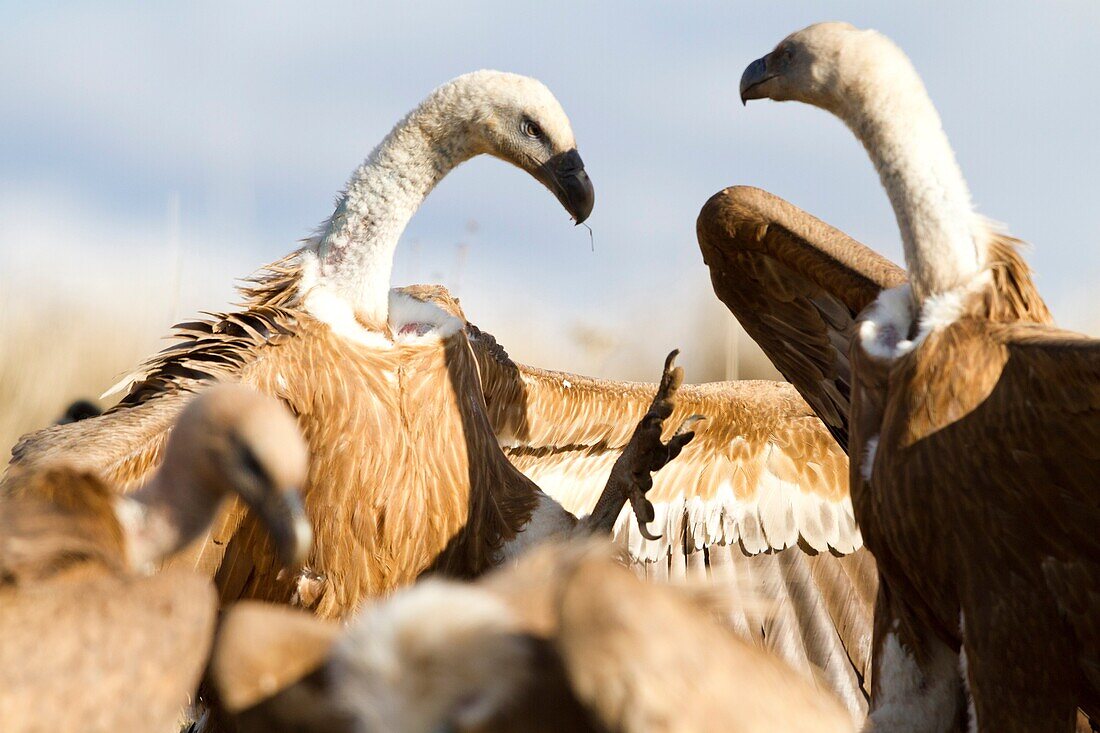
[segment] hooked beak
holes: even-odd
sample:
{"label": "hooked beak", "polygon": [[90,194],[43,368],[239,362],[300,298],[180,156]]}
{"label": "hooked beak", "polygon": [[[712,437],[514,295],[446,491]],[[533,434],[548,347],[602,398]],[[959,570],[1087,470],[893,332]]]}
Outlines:
{"label": "hooked beak", "polygon": [[297,490],[292,490],[277,494],[272,494],[252,506],[266,526],[275,546],[282,564],[287,567],[294,567],[302,564],[308,555],[312,541],[312,527],[306,515]]}
{"label": "hooked beak", "polygon": [[770,74],[767,67],[770,54],[754,61],[747,66],[740,80],[740,97],[743,105],[747,105],[748,100],[767,97],[758,87],[776,76],[775,72]]}
{"label": "hooked beak", "polygon": [[584,222],[589,216],[594,206],[594,188],[584,168],[583,161],[575,148],[566,152],[555,155],[536,169],[534,176],[552,191],[577,224]]}

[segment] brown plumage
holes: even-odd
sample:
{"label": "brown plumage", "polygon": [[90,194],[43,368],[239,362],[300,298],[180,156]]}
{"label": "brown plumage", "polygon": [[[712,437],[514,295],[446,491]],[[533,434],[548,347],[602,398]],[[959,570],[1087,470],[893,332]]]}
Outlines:
{"label": "brown plumage", "polygon": [[4,730],[25,733],[75,733],[172,730],[200,679],[213,636],[217,607],[216,593],[208,580],[185,570],[171,570],[153,577],[137,578],[72,570],[14,593],[10,589],[0,590],[0,631],[5,639],[0,648],[2,694],[0,698],[0,725]]}
{"label": "brown plumage", "polygon": [[737,186],[716,193],[703,207],[697,220],[697,237],[716,294],[783,375],[791,383],[825,423],[842,448],[848,450],[851,388],[850,344],[855,331],[855,317],[885,289],[898,286],[906,281],[905,271],[838,230],[776,196],[756,188]]}
{"label": "brown plumage", "polygon": [[[913,278],[910,287],[884,291],[860,319],[852,353],[852,497],[868,546],[875,552],[882,581],[876,624],[875,687],[871,719],[875,731],[917,721],[928,729],[944,729],[961,719],[980,731],[1071,731],[1077,706],[1094,718],[1100,710],[1100,572],[1094,528],[1100,517],[1096,488],[1100,475],[1100,342],[1055,328],[1013,240],[996,232],[970,209],[969,196],[933,106],[905,55],[883,36],[841,24],[822,24],[794,34],[746,71],[743,94],[802,101],[829,109],[850,124],[870,153],[895,208]],[[959,695],[959,670],[967,695]]]}
{"label": "brown plumage", "polygon": [[[213,654],[211,676],[225,706],[243,731],[400,730],[415,733],[449,728],[484,731],[591,731],[631,733],[689,731],[851,731],[853,725],[842,708],[772,656],[742,641],[715,618],[719,612],[681,590],[637,579],[601,545],[546,545],[524,556],[516,566],[492,574],[473,586],[429,580],[365,610],[346,631],[284,611],[246,603],[230,610]],[[270,678],[267,690],[254,682]],[[300,664],[302,646],[310,663]]]}
{"label": "brown plumage", "polygon": [[125,430],[134,422],[167,427],[170,421],[155,413],[178,410],[187,392],[219,380],[235,378],[281,398],[297,414],[313,455],[304,501],[309,516],[326,518],[315,523],[315,550],[300,574],[285,574],[254,517],[237,507],[220,523],[196,560],[201,568],[215,568],[223,599],[249,598],[298,603],[329,617],[351,612],[362,599],[404,585],[429,568],[461,576],[475,575],[498,563],[501,550],[528,523],[543,494],[504,457],[487,420],[477,366],[459,319],[434,305],[447,305],[449,296],[415,288],[424,300],[395,295],[420,320],[410,323],[414,333],[400,334],[403,322],[394,327],[393,341],[383,349],[342,339],[307,314],[273,305],[287,302],[286,291],[298,288],[297,273],[279,264],[251,293],[251,307],[215,322],[184,324],[184,342],[155,358],[127,397],[101,420],[47,430],[23,442],[16,450],[17,459],[33,454],[36,464],[110,429],[117,440],[93,451],[96,462],[123,480],[138,480],[157,461],[164,433],[142,430],[127,444]]}
{"label": "brown plumage", "polygon": [[389,277],[398,237],[417,207],[445,174],[469,158],[488,153],[509,161],[546,185],[578,222],[589,216],[594,196],[565,113],[553,95],[536,79],[486,70],[459,77],[433,91],[391,131],[352,176],[333,213],[305,247],[272,266],[247,291],[242,309],[178,327],[179,342],[145,364],[121,403],[100,418],[41,432],[22,442],[13,452],[15,464],[40,464],[54,456],[90,457],[114,483],[139,486],[158,463],[169,427],[190,396],[218,381],[242,382],[281,399],[296,413],[314,459],[304,491],[308,511],[317,519],[314,552],[301,574],[282,574],[253,517],[237,508],[218,524],[195,560],[201,569],[216,573],[223,598],[252,597],[301,603],[331,617],[350,611],[364,597],[398,587],[430,567],[471,575],[491,565],[503,547],[530,518],[541,500],[537,490],[502,457],[486,421],[474,362],[458,321],[432,305],[403,296],[389,303]]}
{"label": "brown plumage", "polygon": [[305,450],[291,417],[274,401],[241,387],[224,386],[207,392],[184,411],[168,445],[165,464],[141,491],[122,498],[88,467],[56,465],[23,468],[9,476],[0,505],[0,685],[0,727],[4,730],[66,732],[170,729],[196,687],[210,647],[217,608],[215,591],[208,579],[180,569],[145,578],[142,571],[204,532],[229,491],[246,499],[268,521],[281,555],[291,560],[303,554],[308,540],[295,491],[305,473]]}
{"label": "brown plumage", "polygon": [[[479,335],[460,336],[438,312],[399,297],[387,304],[392,256],[405,223],[438,180],[461,161],[485,151],[504,158],[546,184],[578,221],[588,215],[593,199],[567,118],[550,93],[533,79],[482,71],[443,85],[400,122],[352,177],[333,214],[304,248],[259,276],[238,311],[180,326],[178,342],[136,375],[130,393],[116,409],[101,417],[33,435],[16,448],[16,464],[36,464],[52,455],[89,455],[115,482],[138,487],[158,463],[173,418],[193,394],[218,381],[241,381],[281,398],[296,412],[315,460],[304,492],[319,538],[305,572],[280,576],[246,512],[232,511],[193,558],[204,572],[217,573],[223,597],[253,596],[299,602],[329,616],[349,613],[363,596],[395,587],[431,567],[471,575],[537,537],[571,528],[574,518],[499,460],[501,442],[525,469],[582,510],[596,505],[614,462],[648,409],[657,385],[624,385],[526,369],[484,353]],[[744,632],[766,641],[807,674],[816,662],[856,716],[861,713],[868,628],[851,609],[867,607],[875,586],[859,553],[836,558],[862,544],[852,522],[843,469],[845,458],[788,386],[749,384],[681,391],[685,414],[706,413],[711,450],[687,453],[695,470],[655,483],[658,542],[622,521],[619,530],[647,575],[709,574],[725,583],[741,577],[780,602],[782,611],[767,619],[747,608],[739,617]],[[537,140],[513,127],[529,117],[544,134]],[[478,369],[479,390],[466,352],[469,337]]]}
{"label": "brown plumage", "polygon": [[[250,307],[212,322],[184,325],[182,342],[153,363],[119,408],[98,419],[38,433],[17,449],[21,456],[46,456],[96,442],[98,463],[131,482],[155,464],[170,415],[196,390],[217,379],[239,379],[281,397],[297,414],[314,456],[305,499],[309,514],[326,520],[315,524],[318,542],[303,574],[281,574],[262,537],[254,537],[253,520],[237,511],[216,526],[197,560],[204,571],[217,573],[223,599],[252,597],[300,603],[330,617],[350,612],[362,598],[400,586],[430,567],[469,576],[493,565],[507,544],[541,504],[535,482],[577,516],[592,511],[612,468],[647,409],[658,386],[595,380],[516,365],[490,336],[470,325],[442,340],[429,334],[400,336],[398,347],[375,350],[343,339],[293,305],[298,271],[285,262],[253,286]],[[627,514],[620,517],[616,531],[645,575],[711,577],[735,593],[744,584],[777,601],[778,611],[768,616],[749,603],[737,610],[739,628],[809,676],[818,666],[856,718],[864,714],[874,577],[853,522],[846,484],[846,457],[788,384],[746,382],[681,388],[664,437],[668,439],[686,417],[701,413],[709,418],[695,426],[696,439],[656,477],[648,498],[656,505],[658,541],[646,540]],[[416,316],[441,323],[462,313],[443,290],[419,287],[406,292],[445,309]],[[532,535],[568,523],[550,511],[550,523],[536,522]],[[504,461],[499,445],[534,484]]]}
{"label": "brown plumage", "polygon": [[[853,368],[849,359],[860,311],[876,299],[882,287],[896,287],[906,282],[905,272],[862,245],[772,194],[748,187],[733,187],[714,195],[703,208],[698,221],[699,240],[716,292],[783,374],[791,380],[811,405],[822,419],[832,424],[834,437],[847,439],[850,423],[880,425],[884,409],[883,400],[889,368],[865,358],[860,360],[861,350],[850,357],[859,363],[861,420],[848,413]],[[998,317],[1012,320],[1014,313],[1041,323],[1049,317],[1012,240],[1000,237],[990,240],[990,262],[997,291],[1014,294],[991,305],[1002,310]],[[892,618],[880,619],[879,643],[891,629]],[[925,637],[913,629],[914,647],[920,648]],[[874,572],[873,558],[863,551],[868,566]],[[1078,730],[1090,731],[1087,721],[1080,720]],[[869,624],[870,604],[861,611]],[[840,305],[847,309],[847,315],[838,317]],[[864,452],[866,439],[858,440]],[[859,615],[855,604],[849,613]]]}

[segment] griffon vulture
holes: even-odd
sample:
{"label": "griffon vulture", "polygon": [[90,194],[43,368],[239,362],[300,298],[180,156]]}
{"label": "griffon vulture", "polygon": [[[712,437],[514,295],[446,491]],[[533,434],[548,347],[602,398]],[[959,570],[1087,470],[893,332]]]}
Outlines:
{"label": "griffon vulture", "polygon": [[[946,728],[961,715],[975,731],[1070,731],[1078,705],[1094,719],[1100,708],[1100,558],[1094,526],[1100,519],[1100,410],[1100,342],[1055,328],[1018,251],[1018,243],[977,215],[936,111],[908,58],[884,35],[830,22],[798,31],[746,69],[741,85],[743,99],[799,100],[833,112],[853,130],[873,160],[896,213],[910,275],[909,285],[883,291],[861,317],[852,351],[851,487],[858,520],[877,562],[882,586],[876,618],[875,677],[871,724],[876,731],[902,724],[929,730]],[[960,705],[956,681],[961,671],[967,705]]]}
{"label": "griffon vulture", "polygon": [[296,492],[306,473],[306,448],[289,413],[274,400],[242,387],[228,385],[209,390],[183,410],[160,469],[141,490],[120,497],[96,475],[93,463],[29,467],[10,477],[7,494],[0,500],[0,693],[0,730],[53,733],[137,730],[169,730],[198,683],[213,637],[218,598],[209,579],[179,568],[147,578],[141,573],[206,531],[220,504],[232,493],[240,497],[260,515],[286,563],[301,561],[309,546],[309,527]]}
{"label": "griffon vulture", "polygon": [[[315,531],[315,544],[300,574],[283,573],[250,512],[242,521],[237,510],[218,527],[197,560],[205,571],[217,571],[222,597],[297,601],[331,617],[350,611],[361,599],[405,584],[434,564],[459,573],[475,573],[492,564],[502,547],[535,517],[541,494],[500,455],[485,420],[476,367],[459,320],[431,302],[389,290],[394,251],[404,226],[433,187],[455,166],[483,152],[505,159],[546,184],[578,222],[591,212],[594,192],[578,154],[569,121],[557,100],[538,80],[512,74],[484,70],[456,78],[433,91],[389,133],[352,176],[331,217],[303,248],[268,268],[247,291],[243,309],[177,327],[178,343],[151,359],[132,378],[129,393],[104,416],[38,432],[13,450],[15,465],[96,452],[101,470],[118,483],[138,486],[155,466],[176,412],[198,391],[217,381],[240,381],[281,399],[294,411],[311,450],[310,470],[303,497]],[[109,456],[100,448],[110,436]]]}
{"label": "griffon vulture", "polygon": [[[15,448],[16,465],[93,450],[111,436],[109,455],[98,451],[98,464],[114,481],[139,486],[156,463],[174,416],[195,392],[217,381],[241,381],[284,400],[297,415],[313,456],[305,491],[305,505],[314,522],[315,548],[300,573],[283,573],[252,518],[235,511],[215,528],[195,562],[216,577],[222,597],[292,602],[332,618],[350,613],[362,599],[402,586],[430,568],[464,576],[477,574],[538,537],[568,529],[575,520],[502,457],[501,446],[516,465],[575,515],[591,512],[606,484],[609,470],[647,410],[658,385],[618,383],[523,367],[512,362],[491,337],[466,323],[444,293],[422,288],[387,293],[391,259],[401,230],[423,196],[447,169],[479,151],[501,156],[548,183],[578,220],[586,216],[593,201],[565,115],[544,87],[530,79],[482,71],[443,86],[395,128],[354,176],[331,219],[305,248],[268,268],[246,289],[243,309],[178,327],[179,342],[144,365],[122,403],[102,417],[36,433]],[[657,541],[621,517],[616,531],[646,575],[708,577],[735,587],[748,585],[778,602],[773,615],[746,608],[736,611],[740,631],[762,641],[807,675],[816,665],[856,718],[864,712],[874,579],[847,497],[847,458],[789,384],[746,382],[681,388],[666,438],[691,414],[709,416],[678,460],[658,474],[648,496],[655,506]]]}

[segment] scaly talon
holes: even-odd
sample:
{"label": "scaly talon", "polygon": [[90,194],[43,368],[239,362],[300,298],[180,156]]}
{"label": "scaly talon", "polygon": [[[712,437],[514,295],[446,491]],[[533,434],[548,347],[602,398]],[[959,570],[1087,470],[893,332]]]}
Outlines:
{"label": "scaly talon", "polygon": [[641,535],[648,540],[656,540],[660,539],[662,535],[658,534],[651,534],[647,525],[655,519],[655,510],[652,504],[645,496],[642,490],[638,487],[634,487],[630,492],[629,497],[630,502],[637,519]]}
{"label": "scaly talon", "polygon": [[698,415],[693,415],[683,420],[667,444],[660,441],[664,420],[671,416],[675,407],[675,399],[684,379],[683,368],[674,365],[679,350],[674,350],[666,357],[660,383],[649,410],[639,423],[624,455],[632,451],[634,461],[633,484],[628,493],[628,497],[642,536],[649,540],[659,539],[661,535],[652,535],[646,526],[655,518],[654,507],[644,494],[652,487],[652,473],[660,469],[679,455],[685,445],[695,437],[692,427],[705,417]]}

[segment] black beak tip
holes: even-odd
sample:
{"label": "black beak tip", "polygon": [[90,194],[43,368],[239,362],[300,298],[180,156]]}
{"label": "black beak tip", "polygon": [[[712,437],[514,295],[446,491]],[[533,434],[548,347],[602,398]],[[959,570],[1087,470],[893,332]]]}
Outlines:
{"label": "black beak tip", "polygon": [[768,80],[767,71],[767,56],[755,60],[747,66],[741,78],[739,87],[740,97],[744,107],[748,100],[758,98],[749,95],[749,91],[754,87]]}
{"label": "black beak tip", "polygon": [[594,189],[591,181],[584,168],[583,162],[575,148],[563,153],[559,153],[540,166],[535,175],[546,187],[552,191],[577,225],[581,224],[588,218],[594,208]]}
{"label": "black beak tip", "polygon": [[302,505],[297,491],[288,491],[277,498],[273,497],[252,506],[266,525],[278,555],[284,567],[296,567],[305,562],[312,546],[313,535],[312,526]]}
{"label": "black beak tip", "polygon": [[590,215],[594,207],[594,189],[590,180],[585,171],[581,170],[576,176],[579,180],[576,195],[571,196],[570,212],[574,219],[576,226],[584,223]]}
{"label": "black beak tip", "polygon": [[297,567],[305,562],[312,544],[312,528],[308,520],[304,515],[294,515],[285,531],[285,535],[277,540],[282,561],[285,567]]}

